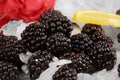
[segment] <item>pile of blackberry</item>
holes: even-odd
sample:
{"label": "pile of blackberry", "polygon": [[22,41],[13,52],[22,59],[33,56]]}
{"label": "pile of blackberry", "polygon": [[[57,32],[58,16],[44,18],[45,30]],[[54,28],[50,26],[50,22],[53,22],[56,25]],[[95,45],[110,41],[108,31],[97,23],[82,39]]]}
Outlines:
{"label": "pile of blackberry", "polygon": [[31,24],[27,26],[23,32],[22,34],[21,32],[22,41],[21,39],[22,44],[25,48],[31,52],[35,52],[39,50],[43,50],[42,51],[46,48],[45,43],[46,38],[47,38],[45,26],[43,24],[36,22],[32,23]]}
{"label": "pile of blackberry", "polygon": [[[70,20],[59,11],[55,10],[49,10],[45,12],[40,16],[40,22],[36,22],[32,23],[26,27],[26,29],[22,32],[21,37],[21,42],[24,47],[29,51],[33,53],[33,54],[32,58],[31,56],[28,62],[28,66],[30,74],[30,76],[31,80],[35,80],[41,73],[43,71],[49,67],[48,65],[50,60],[46,58],[48,57],[52,54],[54,56],[58,57],[62,55],[71,51],[71,40],[70,38],[71,32],[73,29],[72,25]],[[35,58],[38,58],[42,61],[36,62],[35,62]],[[37,52],[39,50],[42,52]],[[46,51],[47,49],[47,53]],[[43,54],[44,53],[46,54]]]}
{"label": "pile of blackberry", "polygon": [[73,29],[71,21],[59,11],[51,9],[49,10],[44,12],[40,17],[40,23],[46,24],[45,25],[47,29],[48,34],[52,34],[58,32],[64,33],[68,38],[71,34],[71,32]]}
{"label": "pile of blackberry", "polygon": [[[20,61],[19,56],[20,53],[25,53],[29,51],[33,53],[31,57],[29,58],[28,63],[28,67],[30,75],[30,80],[35,80],[39,77],[42,72],[46,70],[49,66],[49,64],[52,60],[53,56],[55,56],[59,58],[60,59],[67,59],[72,61],[72,63],[64,65],[59,69],[58,70],[52,77],[53,80],[77,80],[77,73],[87,73],[91,74],[95,72],[99,71],[103,69],[111,70],[114,66],[116,62],[116,51],[112,44],[114,44],[112,40],[109,36],[107,36],[104,30],[100,25],[92,24],[85,24],[82,29],[81,33],[76,34],[71,36],[71,31],[73,30],[72,23],[70,20],[59,11],[51,9],[46,11],[40,16],[40,18],[39,22],[34,22],[28,25],[25,29],[21,34],[21,40],[18,40],[17,37],[13,36],[7,36],[2,33],[4,32],[0,32],[0,80],[17,80],[18,76],[18,69],[23,63]],[[120,42],[120,35],[118,35],[118,42]],[[119,69],[118,70],[120,73]]]}
{"label": "pile of blackberry", "polygon": [[28,67],[30,74],[30,78],[31,80],[35,80],[39,77],[42,72],[46,70],[49,66],[49,64],[52,60],[52,55],[46,51],[38,51],[35,53],[29,58],[28,63]]}
{"label": "pile of blackberry", "polygon": [[57,70],[59,71],[55,72],[56,73],[52,76],[52,80],[77,80],[77,71],[73,68],[68,66],[70,65],[67,64],[65,65],[64,65]]}
{"label": "pile of blackberry", "polygon": [[83,52],[88,55],[93,62],[94,68],[95,66],[95,71],[99,71],[103,69],[111,70],[114,66],[116,62],[116,51],[114,47],[113,46],[114,43],[113,43],[112,39],[105,34],[105,32],[100,25],[89,24],[85,24],[82,29],[82,33],[83,33],[87,34],[92,41],[92,42],[91,46],[92,45],[88,52],[87,51]]}
{"label": "pile of blackberry", "polygon": [[18,68],[11,64],[6,62],[0,61],[0,80],[18,80],[18,75],[19,73]]}
{"label": "pile of blackberry", "polygon": [[11,63],[16,66],[20,68],[23,63],[20,61],[19,54],[22,53],[26,53],[26,51],[22,46],[20,42],[18,41],[17,37],[13,36],[7,36],[2,33],[0,35],[0,61],[5,61]]}

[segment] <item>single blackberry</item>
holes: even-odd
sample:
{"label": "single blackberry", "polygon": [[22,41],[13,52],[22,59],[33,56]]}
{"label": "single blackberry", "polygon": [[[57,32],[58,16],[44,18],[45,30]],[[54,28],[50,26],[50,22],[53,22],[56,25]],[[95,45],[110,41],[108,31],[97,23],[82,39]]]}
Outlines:
{"label": "single blackberry", "polygon": [[116,52],[115,48],[112,47],[110,43],[105,42],[101,41],[100,41],[96,43],[94,43],[94,45],[93,50],[90,50],[92,51],[87,54],[91,57],[89,58],[92,59],[94,67],[95,67],[95,71],[99,71],[103,69],[107,69],[108,71],[112,69],[116,63]]}
{"label": "single blackberry", "polygon": [[120,32],[117,37],[118,39],[119,44],[120,42]]}
{"label": "single blackberry", "polygon": [[91,35],[95,33],[96,32],[100,32],[104,34],[105,34],[104,28],[103,30],[102,27],[100,25],[92,24],[85,24],[83,27],[81,32],[87,34],[87,35]]}
{"label": "single blackberry", "polygon": [[79,33],[77,34],[72,36],[71,39],[72,51],[76,53],[79,53],[84,51],[85,52],[89,52],[90,49],[91,51],[92,41],[89,37],[89,36],[83,33]]}
{"label": "single blackberry", "polygon": [[36,22],[34,23],[33,23],[26,27],[26,28],[21,35],[22,39],[22,43],[26,49],[27,49],[31,52],[35,52],[39,50],[44,50],[45,48],[45,41],[47,37],[46,32],[45,26],[43,24]]}
{"label": "single blackberry", "polygon": [[46,45],[49,52],[50,50],[50,53],[57,57],[59,57],[59,56],[64,54],[65,53],[70,51],[71,49],[71,40],[69,38],[65,37],[66,36],[62,33],[56,33],[52,35],[47,39]]}
{"label": "single blackberry", "polygon": [[16,66],[15,68],[15,66],[11,64],[6,62],[0,61],[0,80],[18,80],[19,71],[18,70]]}
{"label": "single blackberry", "polygon": [[52,77],[52,80],[77,80],[77,71],[73,68],[69,67],[67,63],[66,65],[64,65],[60,68],[58,70]]}
{"label": "single blackberry", "polygon": [[68,53],[61,56],[60,59],[67,59],[72,61],[72,65],[71,63],[72,67],[74,67],[78,73],[82,73],[80,72],[84,73],[88,73],[92,74],[94,71],[93,72],[92,60],[88,57],[90,56],[88,56],[83,53],[78,53],[80,54],[76,53],[78,54],[71,52],[73,53]]}
{"label": "single blackberry", "polygon": [[118,75],[120,78],[120,63],[118,66],[117,72],[118,70]]}
{"label": "single blackberry", "polygon": [[18,67],[20,68],[23,63],[20,61],[19,56],[20,53],[25,53],[24,48],[22,48],[22,47],[17,38],[18,37],[12,36],[7,36],[3,34],[1,35],[0,36],[0,61],[6,61],[13,64]]}
{"label": "single blackberry", "polygon": [[46,70],[49,66],[49,64],[52,60],[52,55],[50,54],[46,51],[38,51],[30,57],[28,61],[28,67],[30,74],[30,76],[31,80],[35,80],[39,77],[42,72]]}
{"label": "single blackberry", "polygon": [[69,37],[71,33],[71,32],[73,29],[71,21],[59,11],[51,9],[49,10],[44,12],[40,17],[40,22],[46,25],[47,30],[48,34],[52,34],[58,32],[64,33],[67,37]]}

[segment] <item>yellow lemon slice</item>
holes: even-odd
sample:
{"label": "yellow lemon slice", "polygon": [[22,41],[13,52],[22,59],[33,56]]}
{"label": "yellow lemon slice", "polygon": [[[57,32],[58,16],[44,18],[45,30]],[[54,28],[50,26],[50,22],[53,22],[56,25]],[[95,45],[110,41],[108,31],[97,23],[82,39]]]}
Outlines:
{"label": "yellow lemon slice", "polygon": [[81,22],[94,24],[103,25],[111,25],[111,26],[116,28],[120,28],[120,16],[115,14],[104,12],[100,11],[88,10],[80,10],[76,12],[75,12],[73,16],[73,20]]}

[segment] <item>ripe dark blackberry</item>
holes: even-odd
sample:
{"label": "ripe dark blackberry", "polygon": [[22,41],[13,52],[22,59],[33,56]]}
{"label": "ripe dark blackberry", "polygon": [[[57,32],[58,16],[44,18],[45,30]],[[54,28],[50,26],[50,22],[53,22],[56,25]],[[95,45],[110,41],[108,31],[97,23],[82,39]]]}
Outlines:
{"label": "ripe dark blackberry", "polygon": [[117,72],[118,70],[118,75],[120,78],[120,63],[118,66]]}
{"label": "ripe dark blackberry", "polygon": [[88,54],[90,57],[91,60],[92,58],[93,64],[94,66],[96,71],[99,71],[103,69],[107,69],[108,71],[112,69],[116,63],[116,52],[115,48],[112,47],[110,43],[105,42],[101,41],[100,41],[96,43],[94,43],[94,46],[92,52]]}
{"label": "ripe dark blackberry", "polygon": [[49,52],[50,50],[50,53],[57,57],[59,57],[59,56],[64,54],[65,53],[70,51],[71,49],[71,40],[69,38],[65,37],[66,36],[62,33],[56,33],[52,35],[47,39],[46,45]]}
{"label": "ripe dark blackberry", "polygon": [[69,37],[71,33],[71,32],[73,29],[71,21],[59,11],[50,9],[50,10],[44,12],[40,17],[40,22],[46,25],[47,30],[48,34],[50,34],[58,32],[64,33],[65,35]]}
{"label": "ripe dark blackberry", "polygon": [[119,44],[120,42],[120,32],[117,37],[118,39]]}
{"label": "ripe dark blackberry", "polygon": [[34,23],[33,23],[26,27],[26,28],[21,35],[22,39],[22,43],[26,49],[27,48],[30,52],[35,52],[39,50],[44,50],[45,48],[45,41],[47,37],[46,32],[45,26],[40,23],[36,22]]}
{"label": "ripe dark blackberry", "polygon": [[26,53],[27,51],[25,47],[23,46],[22,45],[21,40],[19,40],[16,44],[15,42],[16,48],[15,49],[16,53]]}
{"label": "ripe dark blackberry", "polygon": [[58,70],[52,77],[52,80],[77,80],[77,71],[73,68],[69,67],[66,63],[66,65],[64,65],[60,68]]}
{"label": "ripe dark blackberry", "polygon": [[90,49],[91,51],[92,41],[89,37],[89,36],[83,33],[79,33],[77,34],[72,36],[71,39],[72,51],[78,53],[85,51],[83,52],[89,52]]}
{"label": "ripe dark blackberry", "polygon": [[11,64],[6,62],[0,61],[0,80],[18,80],[19,71],[18,70],[16,66],[15,68],[15,66]]}
{"label": "ripe dark blackberry", "polygon": [[93,72],[92,60],[88,57],[90,56],[88,56],[83,53],[78,53],[80,54],[76,53],[78,54],[71,52],[73,53],[68,53],[63,55],[63,56],[60,57],[60,59],[67,59],[72,61],[72,65],[74,65],[71,67],[74,67],[78,73],[82,73],[80,72],[84,73],[88,73],[92,74],[94,71]]}
{"label": "ripe dark blackberry", "polygon": [[1,35],[0,36],[0,61],[3,61],[1,60],[9,62],[15,65],[16,66],[18,66],[20,68],[23,63],[20,61],[19,56],[20,53],[25,53],[24,48],[22,48],[22,47],[17,38],[18,37],[12,36],[7,36],[3,34]]}
{"label": "ripe dark blackberry", "polygon": [[49,64],[52,60],[52,55],[46,51],[38,51],[30,57],[28,61],[28,67],[30,74],[30,76],[31,80],[35,80],[39,77],[42,72],[46,70],[49,66]]}
{"label": "ripe dark blackberry", "polygon": [[102,27],[100,25],[92,24],[85,24],[83,27],[81,32],[87,34],[87,35],[91,35],[96,32],[101,32],[101,33],[105,34],[104,28],[103,30]]}
{"label": "ripe dark blackberry", "polygon": [[119,8],[116,12],[116,14],[120,15],[120,10]]}
{"label": "ripe dark blackberry", "polygon": [[94,42],[96,42],[101,41],[110,43],[112,46],[114,43],[111,37],[108,36],[103,34],[104,33],[98,32],[96,32],[91,35],[89,35],[90,39]]}

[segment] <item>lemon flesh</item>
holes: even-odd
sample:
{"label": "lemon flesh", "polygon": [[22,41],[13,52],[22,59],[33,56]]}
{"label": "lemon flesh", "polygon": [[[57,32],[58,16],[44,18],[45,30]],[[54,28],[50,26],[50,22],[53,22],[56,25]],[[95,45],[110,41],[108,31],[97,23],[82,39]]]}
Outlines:
{"label": "lemon flesh", "polygon": [[88,10],[80,10],[76,12],[75,12],[73,16],[73,20],[85,23],[88,23],[102,25],[110,25],[116,28],[120,28],[120,16],[115,14],[104,12],[100,11]]}

